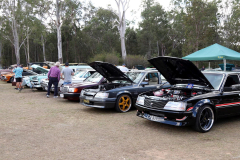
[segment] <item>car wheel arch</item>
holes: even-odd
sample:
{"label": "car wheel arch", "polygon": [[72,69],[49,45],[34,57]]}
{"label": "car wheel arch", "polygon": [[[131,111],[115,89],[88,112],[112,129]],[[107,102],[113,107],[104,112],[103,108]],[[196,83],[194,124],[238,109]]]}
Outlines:
{"label": "car wheel arch", "polygon": [[[191,111],[193,111],[192,116],[194,118],[196,118],[198,111],[199,108],[205,105],[209,105],[212,109],[214,112],[214,114],[217,115],[216,107],[215,106],[211,100],[207,99],[204,99],[199,101],[193,106],[193,110]],[[216,120],[216,116],[215,117]]]}

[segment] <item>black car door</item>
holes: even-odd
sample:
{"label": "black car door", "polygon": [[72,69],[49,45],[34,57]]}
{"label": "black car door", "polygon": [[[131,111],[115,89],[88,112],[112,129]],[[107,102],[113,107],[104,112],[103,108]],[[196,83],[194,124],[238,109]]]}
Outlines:
{"label": "black car door", "polygon": [[221,98],[221,100],[219,104],[216,104],[216,106],[218,109],[218,113],[220,116],[223,115],[232,115],[240,112],[240,90],[239,90],[233,86],[235,86],[239,84],[239,76],[236,74],[231,74],[230,76],[229,74],[225,82],[222,95]]}

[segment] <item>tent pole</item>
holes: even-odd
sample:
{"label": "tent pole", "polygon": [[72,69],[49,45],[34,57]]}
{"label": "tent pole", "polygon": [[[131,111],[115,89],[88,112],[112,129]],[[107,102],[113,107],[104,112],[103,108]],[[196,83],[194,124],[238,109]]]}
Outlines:
{"label": "tent pole", "polygon": [[225,58],[223,59],[224,65],[224,71],[226,71],[226,59]]}

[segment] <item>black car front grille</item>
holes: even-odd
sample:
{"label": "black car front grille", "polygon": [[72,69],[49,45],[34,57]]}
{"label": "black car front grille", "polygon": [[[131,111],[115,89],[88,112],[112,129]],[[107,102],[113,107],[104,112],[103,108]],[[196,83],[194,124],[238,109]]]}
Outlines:
{"label": "black car front grille", "polygon": [[164,108],[164,107],[167,103],[169,101],[156,101],[148,99],[146,99],[145,98],[144,103],[145,108],[152,109],[160,109]]}

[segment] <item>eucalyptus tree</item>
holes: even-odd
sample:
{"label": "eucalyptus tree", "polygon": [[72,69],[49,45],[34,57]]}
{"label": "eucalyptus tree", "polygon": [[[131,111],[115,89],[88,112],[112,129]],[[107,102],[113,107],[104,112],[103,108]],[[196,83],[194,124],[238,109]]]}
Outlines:
{"label": "eucalyptus tree", "polygon": [[226,2],[227,6],[232,9],[230,11],[229,13],[225,13],[226,17],[224,19],[223,33],[222,35],[224,39],[224,43],[229,47],[235,50],[240,51],[239,43],[240,41],[240,32],[239,34],[240,28],[240,1],[238,0],[231,0]]}
{"label": "eucalyptus tree", "polygon": [[58,60],[61,64],[63,62],[62,49],[62,40],[61,29],[63,21],[66,20],[74,21],[77,17],[80,9],[81,7],[81,3],[77,0],[55,0],[55,2],[50,0],[48,1],[46,1],[47,7],[48,9],[47,10],[49,17],[53,21],[55,26],[57,30],[57,34],[58,44],[57,42],[58,50]]}
{"label": "eucalyptus tree", "polygon": [[158,54],[159,56],[160,53],[159,48],[161,48],[161,55],[165,55],[167,47],[166,44],[168,41],[168,35],[167,37],[168,29],[168,23],[167,14],[159,3],[157,3],[153,0],[143,0],[143,10],[141,14],[141,16],[143,20],[139,23],[138,36],[138,41],[140,52],[146,54],[147,58],[151,58],[153,53]]}
{"label": "eucalyptus tree", "polygon": [[185,15],[185,14],[182,8],[178,9],[174,8],[172,10],[168,12],[168,18],[169,28],[168,33],[169,43],[171,44],[168,49],[169,49],[169,55],[176,57],[182,57],[182,47],[184,43],[185,39],[185,27],[183,18]]}
{"label": "eucalyptus tree", "polygon": [[[26,14],[29,14],[29,9],[27,12],[25,9],[28,4],[27,1],[23,0],[0,0],[1,11],[2,15],[2,27],[6,27],[2,29],[6,32],[4,34],[3,32],[3,37],[7,39],[13,44],[15,52],[16,60],[17,63],[20,63],[20,49],[27,37],[26,35],[28,35],[28,26],[27,28],[25,23],[25,25],[23,24],[26,19],[27,19]],[[10,29],[11,33],[10,35],[8,31],[9,30],[6,29]],[[22,33],[25,32],[25,34]]]}
{"label": "eucalyptus tree", "polygon": [[126,18],[125,20],[126,14],[127,9],[128,11],[129,5],[130,0],[115,0],[116,3],[118,8],[118,12],[116,13],[118,16],[117,25],[118,23],[117,27],[120,35],[121,43],[121,45],[122,57],[124,61],[127,55],[125,43],[126,24]]}
{"label": "eucalyptus tree", "polygon": [[219,1],[196,0],[185,0],[183,4],[181,0],[173,0],[175,1],[175,5],[178,5],[178,7],[183,8],[184,13],[185,13],[183,17],[185,32],[185,39],[183,47],[183,52],[184,56],[215,43],[216,43],[216,37],[218,36],[218,32],[217,34],[219,24],[218,24],[220,17],[218,13],[218,7]]}
{"label": "eucalyptus tree", "polygon": [[99,53],[103,51],[107,52],[118,51],[118,49],[119,39],[115,37],[119,37],[119,34],[117,28],[113,25],[116,20],[118,17],[114,14],[112,10],[108,9],[99,8],[96,12],[94,17],[90,20],[86,26],[84,27],[83,32],[88,38],[86,38],[86,43],[91,51],[89,52],[92,54]]}

